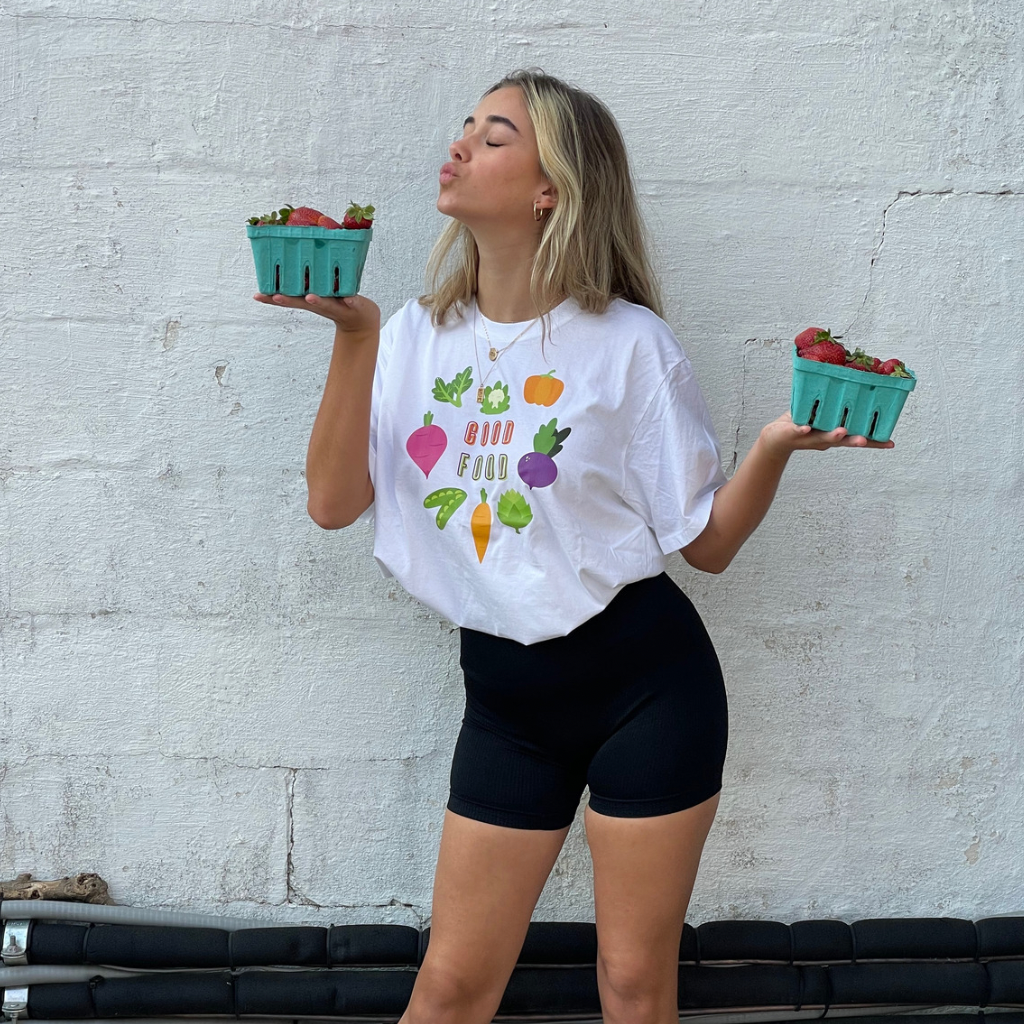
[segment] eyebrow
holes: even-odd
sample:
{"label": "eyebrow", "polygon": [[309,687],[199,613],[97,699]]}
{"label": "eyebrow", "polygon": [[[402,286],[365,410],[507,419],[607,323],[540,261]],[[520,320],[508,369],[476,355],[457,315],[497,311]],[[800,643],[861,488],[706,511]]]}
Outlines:
{"label": "eyebrow", "polygon": [[[518,130],[512,121],[505,117],[497,115],[488,115],[485,120],[491,123],[498,123],[507,125],[518,134]],[[466,118],[463,128],[470,124],[475,124],[475,118],[471,116]]]}

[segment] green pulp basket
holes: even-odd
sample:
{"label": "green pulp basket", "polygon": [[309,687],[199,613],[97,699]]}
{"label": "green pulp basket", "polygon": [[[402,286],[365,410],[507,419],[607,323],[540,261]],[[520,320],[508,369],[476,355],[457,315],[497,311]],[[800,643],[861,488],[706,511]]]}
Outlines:
{"label": "green pulp basket", "polygon": [[246,232],[251,242],[259,291],[264,294],[278,293],[291,296],[300,296],[311,293],[321,296],[341,297],[355,295],[358,291],[369,244],[372,237],[372,229],[340,229],[316,227],[292,227],[277,225],[246,225]]}
{"label": "green pulp basket", "polygon": [[859,435],[875,441],[888,441],[909,393],[916,386],[916,377],[903,378],[877,374],[832,364],[822,363],[800,357],[794,345],[791,413],[794,423],[801,425],[810,423],[814,428],[828,431],[844,426],[850,435]]}

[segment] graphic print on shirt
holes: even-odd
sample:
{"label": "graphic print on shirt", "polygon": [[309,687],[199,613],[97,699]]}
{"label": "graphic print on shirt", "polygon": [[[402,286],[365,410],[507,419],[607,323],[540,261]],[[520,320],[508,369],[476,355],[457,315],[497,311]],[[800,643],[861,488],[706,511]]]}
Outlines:
{"label": "graphic print on shirt", "polygon": [[462,408],[462,395],[473,383],[471,367],[467,366],[463,371],[457,374],[453,381],[447,383],[440,377],[436,378],[432,396],[439,402],[447,402],[456,407]]}
{"label": "graphic print on shirt", "polygon": [[[509,473],[508,447],[515,436],[515,420],[494,418],[511,409],[512,385],[499,380],[492,385],[479,387],[476,394],[481,419],[472,418],[467,422],[463,437],[465,447],[458,457],[456,472],[460,480],[507,481]],[[534,519],[534,510],[519,489],[507,489],[499,494],[493,512],[485,489],[480,489],[480,499],[470,515],[469,531],[481,565],[490,544],[494,517],[518,535]],[[554,461],[571,431],[569,427],[559,429],[557,417],[540,426],[533,439],[533,450],[520,457],[517,467],[519,477],[530,489],[551,487],[559,473]],[[427,478],[449,448],[448,436],[440,425],[433,422],[433,411],[427,410],[423,424],[411,433],[405,445],[409,456]],[[523,400],[529,404],[545,407],[553,406],[563,394],[566,384],[551,371],[528,376],[523,387]],[[437,510],[435,524],[442,530],[468,498],[467,491],[458,486],[437,488],[423,499],[423,508]],[[472,367],[468,366],[449,381],[436,376],[432,393],[435,401],[464,409],[463,396],[473,385]]]}
{"label": "graphic print on shirt", "polygon": [[468,493],[458,488],[441,488],[432,492],[424,499],[423,506],[428,509],[437,508],[436,523],[439,529],[444,529],[448,521],[454,513],[465,501]]}
{"label": "graphic print on shirt", "polygon": [[482,563],[490,537],[491,523],[491,512],[485,489],[481,489],[480,503],[475,508],[471,518],[471,532],[474,542],[478,559]]}
{"label": "graphic print on shirt", "polygon": [[523,396],[526,403],[549,407],[554,404],[561,395],[564,389],[564,382],[553,376],[556,370],[552,370],[542,375],[533,375],[527,378],[524,387]]}
{"label": "graphic print on shirt", "polygon": [[447,446],[447,436],[442,428],[438,425],[433,423],[433,414],[429,410],[424,417],[423,426],[414,431],[409,437],[406,443],[406,450],[415,463],[424,473],[428,479],[430,472],[444,452]]}
{"label": "graphic print on shirt", "polygon": [[557,430],[557,418],[553,418],[550,422],[541,426],[534,438],[534,451],[523,455],[517,466],[517,471],[520,477],[530,488],[551,486],[559,473],[553,457],[562,450],[562,443],[572,431],[570,427]]}
{"label": "graphic print on shirt", "polygon": [[492,386],[484,386],[483,395],[480,401],[481,412],[488,415],[496,415],[508,410],[510,403],[510,389],[499,380]]}
{"label": "graphic print on shirt", "polygon": [[533,520],[533,511],[520,492],[513,490],[508,490],[503,493],[499,499],[497,513],[499,521],[515,530],[517,534]]}

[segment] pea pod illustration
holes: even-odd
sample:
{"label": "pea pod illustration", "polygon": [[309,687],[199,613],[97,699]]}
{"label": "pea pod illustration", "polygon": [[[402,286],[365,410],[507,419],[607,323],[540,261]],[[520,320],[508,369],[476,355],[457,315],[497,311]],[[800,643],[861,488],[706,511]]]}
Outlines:
{"label": "pea pod illustration", "polygon": [[443,529],[448,521],[454,513],[463,503],[467,497],[467,492],[458,488],[441,488],[430,493],[424,500],[423,504],[425,508],[438,508],[436,523],[439,529]]}

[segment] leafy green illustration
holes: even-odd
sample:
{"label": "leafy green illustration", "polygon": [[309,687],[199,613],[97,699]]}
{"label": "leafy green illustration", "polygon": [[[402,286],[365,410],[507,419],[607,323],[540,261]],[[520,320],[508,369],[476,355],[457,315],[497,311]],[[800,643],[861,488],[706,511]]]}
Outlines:
{"label": "leafy green illustration", "polygon": [[497,508],[497,516],[500,522],[514,529],[517,533],[532,521],[533,515],[530,505],[526,501],[521,493],[514,490],[508,490],[501,495]]}
{"label": "leafy green illustration", "polygon": [[436,378],[433,394],[436,401],[447,402],[457,407],[462,407],[461,395],[472,385],[471,367],[467,366],[463,371],[456,375],[455,379],[446,384],[440,376]]}
{"label": "leafy green illustration", "polygon": [[562,450],[562,442],[567,438],[571,431],[568,427],[557,431],[557,418],[553,418],[549,423],[541,426],[534,438],[534,451],[553,457]]}
{"label": "leafy green illustration", "polygon": [[481,410],[484,414],[498,414],[507,410],[510,406],[510,389],[499,380],[492,386],[485,386]]}

